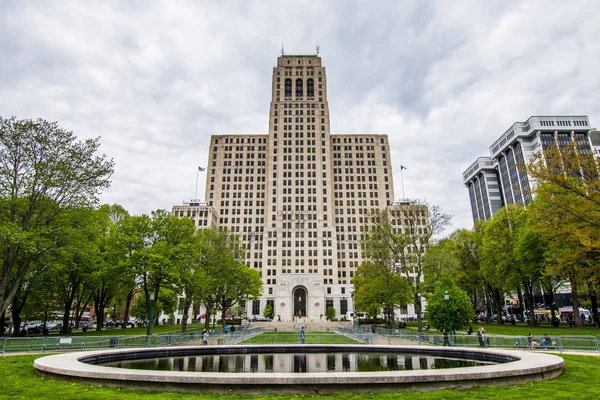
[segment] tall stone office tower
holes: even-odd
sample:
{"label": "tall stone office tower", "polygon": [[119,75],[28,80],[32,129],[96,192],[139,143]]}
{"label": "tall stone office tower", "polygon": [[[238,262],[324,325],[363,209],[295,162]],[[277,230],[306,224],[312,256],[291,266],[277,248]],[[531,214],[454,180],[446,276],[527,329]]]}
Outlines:
{"label": "tall stone office tower", "polygon": [[[246,247],[246,264],[260,272],[264,283],[263,297],[247,304],[247,315],[262,315],[266,305],[270,303],[283,320],[297,315],[318,321],[328,307],[333,306],[340,318],[353,310],[351,279],[362,260],[360,241],[367,215],[377,210],[389,209],[392,215],[409,202],[395,202],[391,161],[387,134],[331,134],[326,71],[318,55],[281,55],[273,69],[268,134],[244,135],[216,135],[211,138],[206,179],[205,203],[193,201],[186,205],[173,207],[173,214],[193,218],[198,229],[216,225],[237,234]],[[409,304],[402,312],[410,314],[412,309]]]}

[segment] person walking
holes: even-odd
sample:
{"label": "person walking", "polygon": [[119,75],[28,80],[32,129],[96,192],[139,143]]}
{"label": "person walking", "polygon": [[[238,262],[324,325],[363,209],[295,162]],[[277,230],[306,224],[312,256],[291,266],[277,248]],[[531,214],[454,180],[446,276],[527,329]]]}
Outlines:
{"label": "person walking", "polygon": [[203,332],[202,336],[203,344],[204,345],[208,345],[208,333],[206,329]]}
{"label": "person walking", "polygon": [[301,345],[302,344],[306,343],[305,342],[305,335],[304,326],[302,326],[300,332]]}
{"label": "person walking", "polygon": [[445,329],[443,329],[443,334],[444,342],[443,346],[450,346],[449,339],[448,331]]}

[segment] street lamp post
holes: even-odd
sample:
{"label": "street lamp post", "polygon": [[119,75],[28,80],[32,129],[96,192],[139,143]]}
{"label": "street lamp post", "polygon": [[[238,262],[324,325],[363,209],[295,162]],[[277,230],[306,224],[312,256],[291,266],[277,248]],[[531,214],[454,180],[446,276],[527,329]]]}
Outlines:
{"label": "street lamp post", "polygon": [[69,333],[71,333],[74,326],[74,318],[77,306],[77,302],[73,302],[72,308],[71,311],[71,320],[69,326]]}
{"label": "street lamp post", "polygon": [[150,293],[149,298],[149,310],[148,319],[147,336],[151,336],[152,332],[153,320],[153,302],[155,298],[155,297],[154,293]]}
{"label": "street lamp post", "polygon": [[452,325],[451,318],[450,309],[449,305],[450,299],[448,292],[449,291],[445,291],[444,298],[445,298],[447,314],[448,324],[448,330],[449,328],[448,334],[451,335],[452,335]]}
{"label": "street lamp post", "polygon": [[216,318],[217,304],[215,303],[213,307],[213,329],[212,329],[214,333],[214,331],[216,322]]}

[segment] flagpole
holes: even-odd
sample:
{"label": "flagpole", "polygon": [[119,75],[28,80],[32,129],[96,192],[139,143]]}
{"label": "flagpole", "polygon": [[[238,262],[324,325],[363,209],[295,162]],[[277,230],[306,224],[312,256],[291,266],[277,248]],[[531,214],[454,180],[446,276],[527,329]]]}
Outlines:
{"label": "flagpole", "polygon": [[401,181],[402,193],[403,195],[402,196],[404,200],[406,198],[405,195],[403,179],[403,169],[404,169],[401,165],[400,173],[401,171]]}
{"label": "flagpole", "polygon": [[196,183],[194,199],[197,199],[197,196],[198,182],[200,169],[201,168],[197,167],[197,174]]}

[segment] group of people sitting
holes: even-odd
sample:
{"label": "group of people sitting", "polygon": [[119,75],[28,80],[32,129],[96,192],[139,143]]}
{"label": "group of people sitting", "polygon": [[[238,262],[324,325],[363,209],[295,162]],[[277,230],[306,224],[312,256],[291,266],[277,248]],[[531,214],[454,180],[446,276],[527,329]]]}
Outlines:
{"label": "group of people sitting", "polygon": [[535,348],[540,346],[543,347],[556,346],[556,343],[551,340],[551,339],[546,332],[542,337],[541,341],[538,343],[532,333],[529,333],[527,340],[528,344],[528,348]]}

